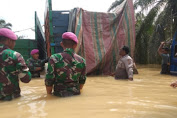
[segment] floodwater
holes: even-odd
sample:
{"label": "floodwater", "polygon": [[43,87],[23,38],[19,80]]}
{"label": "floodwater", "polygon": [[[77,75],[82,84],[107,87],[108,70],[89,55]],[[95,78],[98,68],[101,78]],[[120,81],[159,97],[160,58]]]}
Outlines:
{"label": "floodwater", "polygon": [[134,82],[123,80],[114,80],[114,78],[110,76],[102,76],[88,77],[85,85],[80,96],[76,96],[63,98],[47,95],[46,94],[44,83],[44,78],[34,79],[28,84],[20,83],[21,88],[22,92],[22,97],[9,102],[0,102],[0,118],[177,118],[177,89],[170,88],[170,83],[177,79],[177,76],[163,75],[159,75],[160,68],[156,66],[152,67],[142,66],[138,66],[139,75],[134,75]]}

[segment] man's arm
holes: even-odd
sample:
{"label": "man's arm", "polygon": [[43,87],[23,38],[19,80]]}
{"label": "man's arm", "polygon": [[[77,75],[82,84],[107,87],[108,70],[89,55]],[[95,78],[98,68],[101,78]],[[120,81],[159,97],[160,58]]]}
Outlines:
{"label": "man's arm", "polygon": [[115,76],[115,72],[113,73],[111,73],[110,76]]}
{"label": "man's arm", "polygon": [[80,78],[79,77],[80,90],[82,89],[85,83],[86,79],[86,64],[84,59],[83,62],[82,66],[83,70],[82,70]]}
{"label": "man's arm", "polygon": [[131,81],[133,81],[133,60],[130,58],[125,61],[124,62],[126,70],[128,75],[128,79]]}
{"label": "man's arm", "polygon": [[46,86],[47,95],[48,94],[52,94],[52,92],[53,86]]}
{"label": "man's arm", "polygon": [[129,81],[133,81],[133,78],[129,78]]}
{"label": "man's arm", "polygon": [[176,88],[177,86],[177,81],[176,81],[172,83],[171,84],[170,86],[174,88]]}
{"label": "man's arm", "polygon": [[18,72],[19,70],[19,75],[18,75],[20,79],[22,82],[26,83],[30,82],[31,78],[31,72],[30,74],[29,69],[26,64],[24,60],[22,55],[20,53],[16,53],[17,61],[16,68]]}
{"label": "man's arm", "polygon": [[80,84],[80,90],[83,88],[84,84]]}
{"label": "man's arm", "polygon": [[160,55],[162,54],[162,49],[165,43],[163,42],[162,41],[158,49],[159,56]]}
{"label": "man's arm", "polygon": [[52,58],[51,58],[48,63],[47,73],[45,79],[46,90],[47,94],[51,94],[52,92],[54,81],[55,76],[54,71],[54,63]]}
{"label": "man's arm", "polygon": [[41,66],[44,66],[46,62],[47,63],[49,61],[49,57],[48,57],[45,59],[41,60]]}

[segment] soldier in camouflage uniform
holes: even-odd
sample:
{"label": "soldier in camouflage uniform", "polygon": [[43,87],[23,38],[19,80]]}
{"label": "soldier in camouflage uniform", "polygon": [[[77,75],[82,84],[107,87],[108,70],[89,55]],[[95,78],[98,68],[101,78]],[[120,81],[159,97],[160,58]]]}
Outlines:
{"label": "soldier in camouflage uniform", "polygon": [[42,72],[43,71],[45,67],[45,63],[48,62],[48,58],[43,60],[40,60],[39,57],[39,50],[38,49],[34,49],[31,51],[31,55],[32,57],[28,59],[26,63],[27,63],[27,67],[28,66],[30,71],[32,75],[32,78],[39,77],[40,77],[40,72]]}
{"label": "soldier in camouflage uniform", "polygon": [[64,52],[56,54],[53,54],[50,58],[48,63],[48,67],[45,81],[46,89],[48,94],[51,94],[52,92],[53,87],[54,88],[54,92],[53,93],[55,96],[66,97],[66,96],[79,95],[80,93],[80,91],[85,83],[86,79],[86,68],[85,59],[81,57],[74,52],[75,47],[76,48],[78,41],[76,35],[71,32],[67,32],[62,35],[62,42],[60,43],[64,50]]}
{"label": "soldier in camouflage uniform", "polygon": [[6,28],[1,28],[0,31],[0,100],[11,100],[20,96],[20,90],[21,92],[19,85],[19,78],[22,82],[27,83],[31,80],[31,73],[27,70],[29,70],[25,63],[25,62],[21,54],[17,52],[12,50],[13,49],[15,45],[15,41],[17,40],[17,36],[10,30]]}

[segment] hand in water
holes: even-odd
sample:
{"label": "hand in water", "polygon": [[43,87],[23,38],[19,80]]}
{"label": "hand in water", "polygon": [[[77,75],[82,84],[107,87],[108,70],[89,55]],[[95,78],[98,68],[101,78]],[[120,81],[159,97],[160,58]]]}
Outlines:
{"label": "hand in water", "polygon": [[111,73],[110,76],[115,76],[115,73]]}
{"label": "hand in water", "polygon": [[176,88],[177,86],[177,81],[173,82],[172,82],[170,86],[174,88]]}

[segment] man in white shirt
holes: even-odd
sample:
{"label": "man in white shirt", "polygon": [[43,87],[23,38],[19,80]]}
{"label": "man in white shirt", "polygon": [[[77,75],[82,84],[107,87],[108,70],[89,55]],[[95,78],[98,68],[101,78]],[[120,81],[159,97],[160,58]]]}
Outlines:
{"label": "man in white shirt", "polygon": [[115,75],[115,79],[127,79],[131,81],[133,81],[133,59],[128,55],[129,53],[129,48],[127,46],[123,46],[119,52],[120,57],[121,56],[120,60],[119,60],[117,65],[116,68]]}

